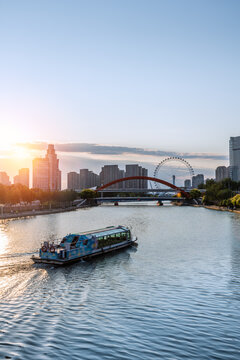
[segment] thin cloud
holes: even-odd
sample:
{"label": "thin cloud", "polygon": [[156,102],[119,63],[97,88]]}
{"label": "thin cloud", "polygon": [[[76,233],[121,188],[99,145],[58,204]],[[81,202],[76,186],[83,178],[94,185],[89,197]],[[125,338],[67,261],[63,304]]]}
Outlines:
{"label": "thin cloud", "polygon": [[[121,146],[103,145],[88,143],[59,143],[54,145],[57,151],[68,153],[86,153],[98,155],[118,155],[129,154],[160,157],[167,156],[178,156],[182,157],[186,159],[197,159],[220,160],[227,160],[228,156],[222,154],[200,153],[187,153],[173,152],[158,150],[154,150],[141,148]],[[43,150],[47,148],[47,143],[43,142],[39,142],[35,143],[22,143],[17,146],[22,146],[27,148],[30,150]]]}

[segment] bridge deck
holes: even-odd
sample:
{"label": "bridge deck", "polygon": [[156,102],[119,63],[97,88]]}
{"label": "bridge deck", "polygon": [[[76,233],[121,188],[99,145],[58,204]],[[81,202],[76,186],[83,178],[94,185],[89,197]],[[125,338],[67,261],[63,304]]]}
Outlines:
{"label": "bridge deck", "polygon": [[[179,192],[174,189],[169,188],[165,189],[136,189],[132,188],[126,189],[111,189],[107,188],[99,191],[101,193],[145,193],[149,192],[152,193],[175,193]],[[191,189],[181,188],[183,190],[189,192],[191,191]],[[197,189],[202,193],[206,191],[205,189]]]}
{"label": "bridge deck", "polygon": [[163,196],[159,197],[103,197],[97,198],[95,199],[99,202],[118,202],[141,201],[183,201],[187,200],[184,198],[170,197],[172,196],[166,197],[168,196]]}

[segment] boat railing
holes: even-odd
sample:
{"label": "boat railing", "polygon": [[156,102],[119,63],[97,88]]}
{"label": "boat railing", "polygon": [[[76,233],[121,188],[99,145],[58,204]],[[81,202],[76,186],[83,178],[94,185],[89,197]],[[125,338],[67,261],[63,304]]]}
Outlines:
{"label": "boat railing", "polygon": [[58,239],[53,239],[45,241],[41,243],[41,246],[43,246],[47,243],[48,243],[48,247],[55,246],[61,245],[60,244],[62,240],[62,238],[56,238]]}

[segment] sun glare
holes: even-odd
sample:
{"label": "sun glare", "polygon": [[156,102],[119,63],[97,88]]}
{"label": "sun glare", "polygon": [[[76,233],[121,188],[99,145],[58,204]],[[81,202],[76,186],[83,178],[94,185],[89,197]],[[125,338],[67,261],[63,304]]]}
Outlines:
{"label": "sun glare", "polygon": [[19,123],[14,124],[14,127],[9,121],[9,124],[6,120],[0,132],[0,149],[9,149],[14,147],[14,144],[26,142],[29,136],[25,128],[22,128]]}
{"label": "sun glare", "polygon": [[15,146],[13,153],[13,157],[16,159],[24,159],[29,158],[30,155],[28,150],[26,148],[22,147],[18,147],[20,146],[16,147]]}

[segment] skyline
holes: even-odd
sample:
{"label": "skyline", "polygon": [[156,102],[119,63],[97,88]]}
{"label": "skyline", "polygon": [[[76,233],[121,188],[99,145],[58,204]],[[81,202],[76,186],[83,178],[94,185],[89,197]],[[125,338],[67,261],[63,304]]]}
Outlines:
{"label": "skyline", "polygon": [[[67,173],[71,171],[79,171],[80,168],[87,168],[97,173],[99,173],[103,164],[118,164],[121,169],[127,164],[138,163],[148,169],[150,175],[153,174],[155,167],[160,161],[169,156],[181,156],[188,160],[193,167],[196,173],[202,173],[207,177],[215,177],[215,167],[228,164],[228,155],[212,154],[207,153],[195,154],[194,153],[170,152],[154,149],[149,149],[126,147],[109,146],[96,144],[81,144],[77,143],[73,144],[55,144],[55,148],[60,161],[60,169],[62,173],[63,188],[66,188],[67,182]],[[42,143],[22,144],[17,144],[15,150],[12,152],[5,153],[5,159],[2,157],[0,161],[1,167],[0,171],[5,171],[12,177],[16,174],[17,168],[26,167],[30,168],[30,184],[32,177],[32,161],[34,157],[44,156],[47,148],[47,143]],[[14,158],[16,153],[18,153],[18,159]]]}
{"label": "skyline", "polygon": [[50,1],[33,2],[29,1],[0,1],[0,37],[3,55],[0,59],[1,76],[0,93],[0,118],[3,125],[0,136],[1,147],[18,142],[45,141],[49,143],[61,143],[76,142],[163,149],[167,152],[205,152],[222,154],[226,152],[225,140],[239,132],[239,78],[240,48],[239,44],[240,26],[239,21],[240,3],[236,1],[159,1],[133,1],[129,2],[95,1],[70,1]]}

